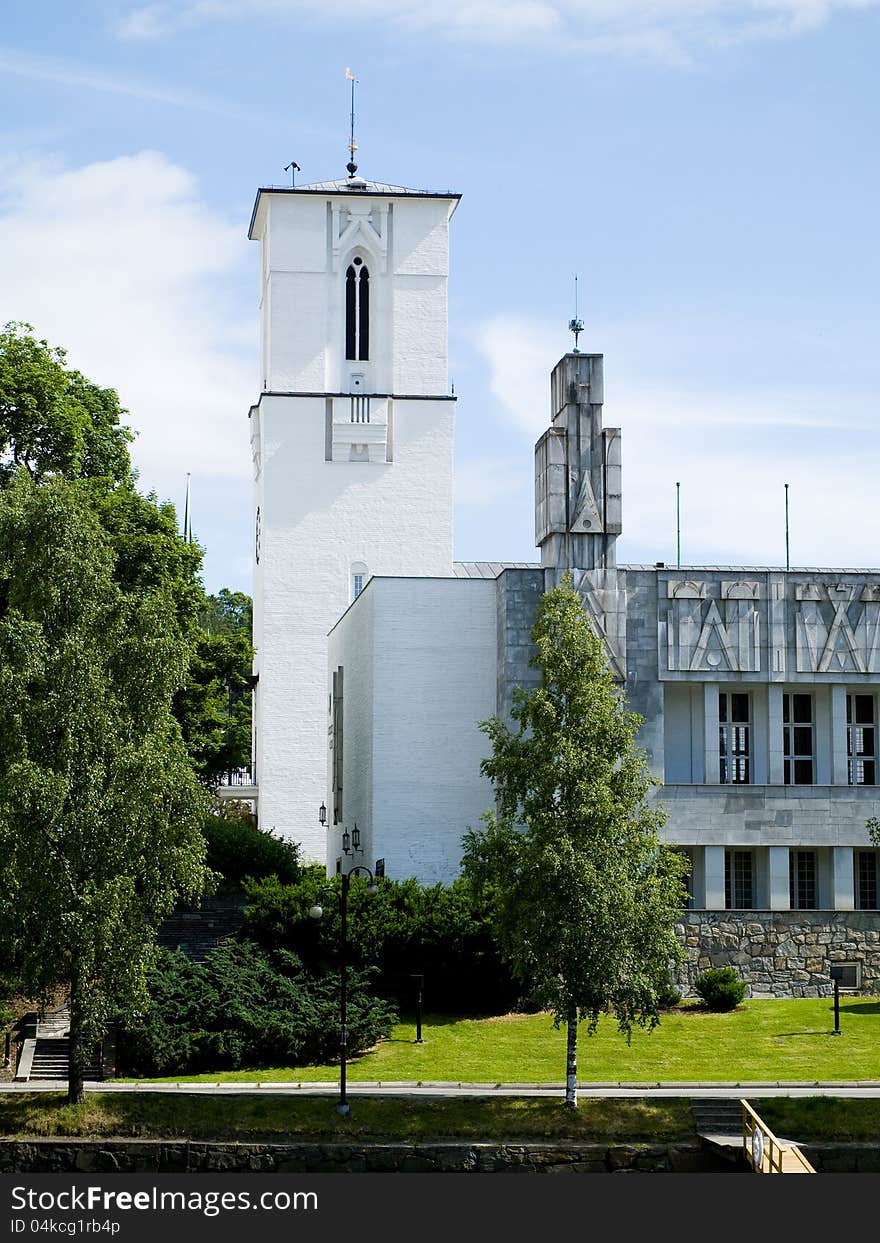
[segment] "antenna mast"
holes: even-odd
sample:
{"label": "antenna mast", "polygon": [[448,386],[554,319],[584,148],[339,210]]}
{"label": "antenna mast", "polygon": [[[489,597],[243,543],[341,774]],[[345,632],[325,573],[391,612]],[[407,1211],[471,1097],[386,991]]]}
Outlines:
{"label": "antenna mast", "polygon": [[284,171],[291,171],[291,184],[292,188],[295,187],[295,171],[301,171],[300,166],[295,161],[291,161],[284,169]]}
{"label": "antenna mast", "polygon": [[350,68],[346,67],[345,76],[351,83],[350,141],[348,147],[350,158],[346,167],[349,175],[349,179],[353,179],[357,171],[357,165],[354,159],[354,155],[358,148],[355,138],[355,86],[358,80],[351,72]]}
{"label": "antenna mast", "polygon": [[578,317],[578,278],[576,273],[574,279],[575,303],[575,309],[574,318],[570,320],[568,325],[569,329],[574,335],[574,348],[573,352],[576,354],[580,352],[578,346],[578,338],[580,334],[584,329],[583,321]]}

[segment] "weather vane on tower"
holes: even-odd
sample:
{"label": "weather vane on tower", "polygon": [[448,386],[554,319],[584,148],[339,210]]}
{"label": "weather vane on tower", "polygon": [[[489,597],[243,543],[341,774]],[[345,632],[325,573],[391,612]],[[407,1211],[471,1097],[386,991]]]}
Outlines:
{"label": "weather vane on tower", "polygon": [[578,315],[578,278],[576,274],[574,278],[575,292],[575,311],[574,318],[570,320],[568,325],[569,329],[574,335],[574,353],[579,353],[578,342],[578,338],[585,328],[583,322]]}
{"label": "weather vane on tower", "polygon": [[357,171],[357,165],[354,159],[354,155],[358,148],[354,138],[355,120],[355,86],[358,80],[348,67],[345,70],[345,78],[351,82],[350,140],[348,147],[350,154],[349,162],[346,166],[349,174],[349,178],[353,179]]}

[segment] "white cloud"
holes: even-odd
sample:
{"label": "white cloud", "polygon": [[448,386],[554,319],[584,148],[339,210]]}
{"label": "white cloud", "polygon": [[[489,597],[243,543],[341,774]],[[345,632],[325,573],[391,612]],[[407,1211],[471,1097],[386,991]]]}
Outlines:
{"label": "white cloud", "polygon": [[52,82],[60,85],[93,90],[182,107],[221,112],[220,106],[192,92],[137,80],[130,75],[117,76],[74,62],[36,57],[17,49],[0,48],[0,73],[35,80]]}
{"label": "white cloud", "polygon": [[117,19],[117,30],[124,38],[155,38],[181,27],[216,20],[252,20],[263,17],[279,20],[314,20],[338,24],[383,22],[402,31],[427,32],[454,39],[488,45],[525,43],[530,46],[543,39],[556,53],[589,51],[684,63],[700,48],[756,39],[787,37],[818,28],[838,14],[876,7],[880,0],[444,0],[443,4],[428,5],[421,0],[360,0],[353,9],[350,0],[169,0],[134,7]]}
{"label": "white cloud", "polygon": [[[623,429],[624,530],[620,559],[675,562],[675,482],[681,482],[683,563],[784,564],[784,483],[791,484],[792,565],[865,566],[880,564],[876,535],[876,481],[880,467],[880,443],[872,395],[812,387],[769,392],[737,389],[720,379],[717,388],[665,384],[665,376],[617,375],[606,365],[605,424]],[[550,423],[548,373],[570,345],[545,321],[508,315],[486,321],[473,337],[489,368],[490,390],[522,443],[523,471],[531,468],[530,445]],[[677,327],[668,320],[655,331],[674,342]],[[630,342],[629,356],[637,357],[639,344]],[[724,374],[724,358],[721,354],[719,374]]]}
{"label": "white cloud", "polygon": [[69,362],[99,384],[117,388],[138,436],[132,451],[145,487],[154,487],[163,495],[180,495],[187,469],[200,489],[207,481],[247,479],[250,463],[246,413],[257,389],[254,361],[258,356],[255,315],[243,318],[226,304],[222,282],[232,282],[250,257],[240,224],[230,225],[202,202],[194,177],[159,153],[147,151],[66,171],[49,164],[4,161],[4,193],[0,208],[0,323],[10,319],[29,321],[40,336],[69,350]]}

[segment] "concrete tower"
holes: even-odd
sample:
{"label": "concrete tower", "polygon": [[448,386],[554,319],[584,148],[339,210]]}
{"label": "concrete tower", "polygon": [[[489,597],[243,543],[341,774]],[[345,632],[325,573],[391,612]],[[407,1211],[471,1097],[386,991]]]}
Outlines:
{"label": "concrete tower", "polygon": [[326,834],[318,822],[318,806],[327,799],[327,735],[333,724],[328,715],[327,633],[373,575],[448,576],[452,573],[452,472],[454,401],[448,394],[447,363],[448,227],[459,196],[422,192],[352,178],[302,187],[258,190],[248,236],[261,244],[261,394],[250,414],[255,483],[254,546],[255,744],[260,824],[301,843],[307,860],[326,860]]}

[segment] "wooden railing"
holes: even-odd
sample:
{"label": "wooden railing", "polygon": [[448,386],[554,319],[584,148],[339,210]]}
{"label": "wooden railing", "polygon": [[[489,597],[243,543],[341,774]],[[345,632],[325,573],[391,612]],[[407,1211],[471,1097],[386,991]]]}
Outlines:
{"label": "wooden railing", "polygon": [[782,1143],[763,1122],[746,1100],[741,1100],[743,1131],[743,1147],[746,1158],[755,1173],[815,1173],[813,1167],[796,1146]]}

